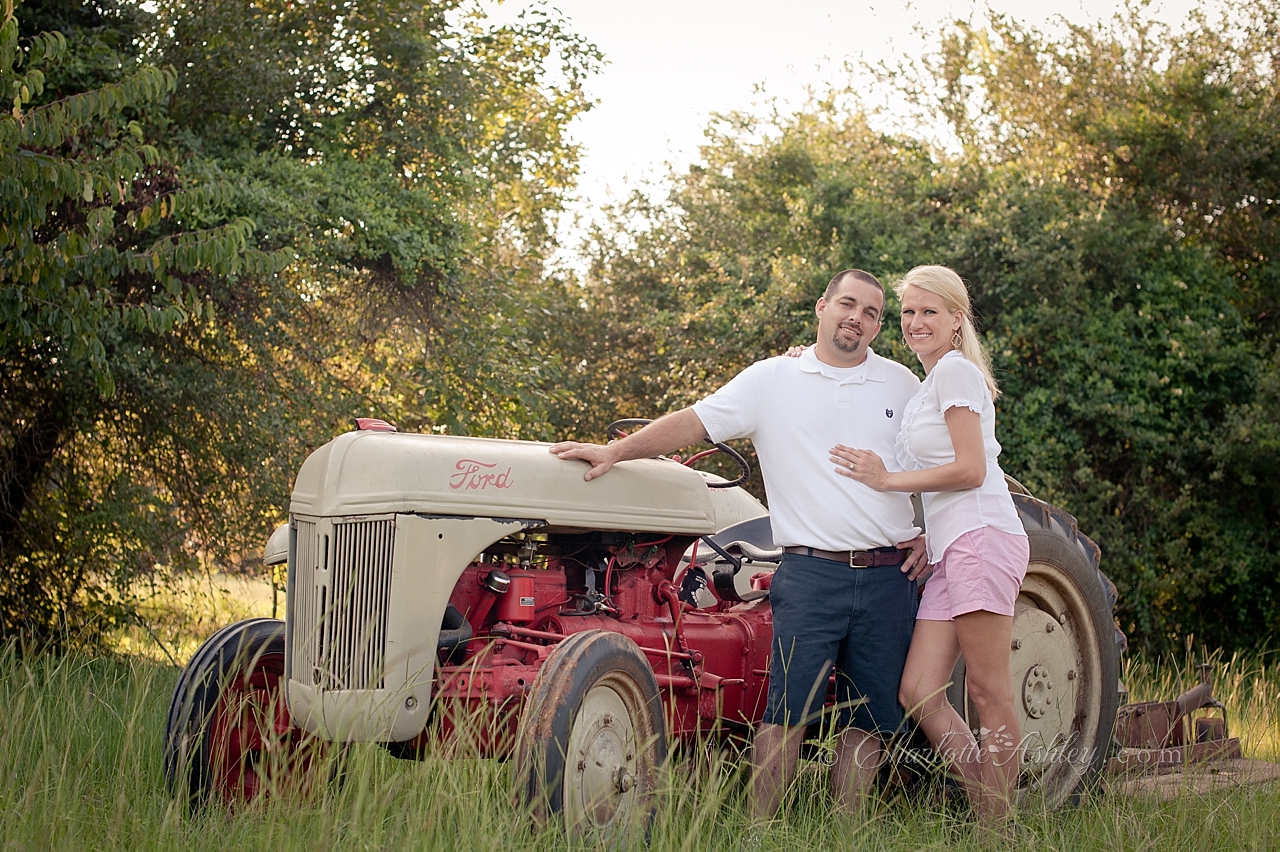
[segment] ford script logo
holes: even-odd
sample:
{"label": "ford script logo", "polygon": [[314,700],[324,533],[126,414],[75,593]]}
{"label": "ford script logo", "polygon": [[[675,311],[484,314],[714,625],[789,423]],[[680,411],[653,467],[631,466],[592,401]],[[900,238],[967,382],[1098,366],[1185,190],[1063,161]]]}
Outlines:
{"label": "ford script logo", "polygon": [[489,488],[505,489],[511,487],[510,477],[511,471],[510,467],[501,472],[496,471],[498,464],[463,458],[456,463],[455,468],[458,472],[450,476],[450,488],[454,490],[483,490]]}

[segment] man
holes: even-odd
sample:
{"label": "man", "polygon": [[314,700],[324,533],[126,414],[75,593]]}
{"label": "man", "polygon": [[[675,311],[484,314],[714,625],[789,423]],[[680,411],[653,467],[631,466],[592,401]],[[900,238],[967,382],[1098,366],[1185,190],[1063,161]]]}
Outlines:
{"label": "man", "polygon": [[814,308],[818,319],[817,343],[797,358],[777,357],[753,364],[714,394],[687,408],[663,417],[630,436],[607,446],[566,442],[550,447],[559,458],[589,461],[588,481],[605,474],[616,462],[670,453],[710,437],[717,442],[750,436],[757,451],[768,497],[774,541],[786,550],[771,587],[774,635],[767,706],[753,749],[752,813],[758,818],[772,816],[795,771],[806,726],[820,715],[833,663],[837,674],[839,736],[832,771],[833,796],[844,811],[856,810],[883,760],[883,742],[904,719],[896,694],[915,619],[915,577],[924,567],[924,552],[908,494],[875,491],[837,474],[829,452],[837,443],[874,450],[891,466],[902,411],[920,384],[908,368],[876,356],[869,348],[881,326],[885,292],[876,277],[859,270],[843,270],[832,279]]}

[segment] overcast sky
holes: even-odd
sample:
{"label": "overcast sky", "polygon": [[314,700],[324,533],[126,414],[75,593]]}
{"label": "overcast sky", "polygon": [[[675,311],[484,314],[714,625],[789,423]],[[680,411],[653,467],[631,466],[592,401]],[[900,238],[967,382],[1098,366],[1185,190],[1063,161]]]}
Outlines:
{"label": "overcast sky", "polygon": [[[588,86],[598,104],[574,123],[573,134],[584,147],[579,208],[589,213],[645,177],[661,177],[667,160],[682,166],[694,161],[711,113],[748,108],[771,96],[796,106],[804,100],[805,86],[841,79],[838,73],[845,60],[877,62],[901,55],[919,55],[926,42],[919,31],[930,32],[946,21],[979,18],[987,8],[1038,26],[1050,25],[1059,14],[1076,24],[1109,20],[1122,5],[1114,0],[1063,0],[1059,3],[951,0],[915,0],[911,2],[868,2],[864,0],[790,0],[786,3],[734,0],[550,0],[578,32],[601,48],[609,65]],[[1154,14],[1167,21],[1181,23],[1198,3],[1188,0],[1156,0]],[[530,0],[505,0],[495,12],[503,19],[535,4]]]}

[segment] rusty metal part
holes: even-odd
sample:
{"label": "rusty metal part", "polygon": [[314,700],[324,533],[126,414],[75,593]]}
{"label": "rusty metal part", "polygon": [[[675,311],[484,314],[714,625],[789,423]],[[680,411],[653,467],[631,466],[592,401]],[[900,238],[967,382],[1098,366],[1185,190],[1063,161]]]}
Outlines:
{"label": "rusty metal part", "polygon": [[1242,752],[1239,739],[1232,737],[1225,739],[1157,749],[1135,748],[1123,748],[1109,760],[1108,771],[1114,775],[1168,770],[1188,764],[1200,764],[1242,758]]}
{"label": "rusty metal part", "polygon": [[[1122,748],[1157,749],[1183,746],[1195,741],[1191,717],[1194,712],[1203,709],[1214,708],[1223,711],[1218,739],[1228,738],[1224,706],[1212,694],[1212,668],[1207,664],[1200,667],[1200,683],[1171,701],[1138,703],[1125,705],[1118,711],[1115,738]],[[1211,726],[1213,730],[1219,730],[1218,726]]]}
{"label": "rusty metal part", "polygon": [[[1212,666],[1204,664],[1199,667],[1200,683],[1170,701],[1127,704],[1118,710],[1115,737],[1120,751],[1109,760],[1108,769],[1111,774],[1160,771],[1190,763],[1200,763],[1240,758],[1242,754],[1239,739],[1230,735],[1225,706],[1212,695]],[[1217,709],[1221,716],[1196,718],[1195,713]]]}

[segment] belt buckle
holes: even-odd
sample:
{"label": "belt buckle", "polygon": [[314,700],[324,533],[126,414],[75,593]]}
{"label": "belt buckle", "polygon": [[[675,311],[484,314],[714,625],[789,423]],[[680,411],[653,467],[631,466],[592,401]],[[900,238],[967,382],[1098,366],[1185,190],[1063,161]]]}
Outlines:
{"label": "belt buckle", "polygon": [[849,556],[849,566],[852,568],[861,568],[872,567],[874,560],[874,554],[867,551],[850,551]]}

